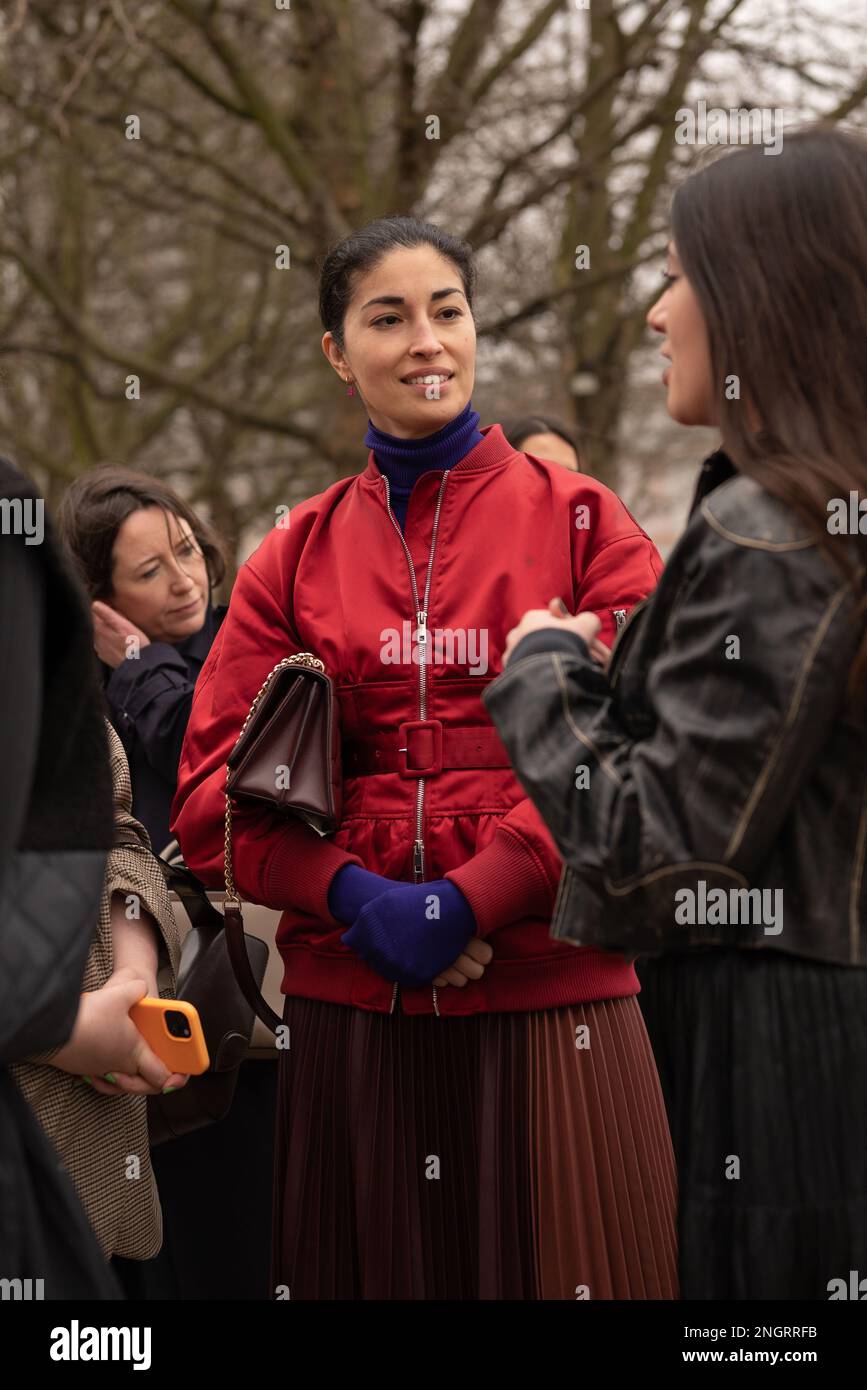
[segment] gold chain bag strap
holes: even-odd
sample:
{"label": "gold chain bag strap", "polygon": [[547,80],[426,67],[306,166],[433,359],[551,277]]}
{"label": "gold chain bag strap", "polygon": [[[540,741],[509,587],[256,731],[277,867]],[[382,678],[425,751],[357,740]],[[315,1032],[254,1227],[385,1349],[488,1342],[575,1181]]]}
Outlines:
{"label": "gold chain bag strap", "polygon": [[224,860],[225,890],[224,914],[229,952],[240,988],[260,1019],[275,1033],[282,1022],[263,998],[253,976],[245,946],[240,895],[235,888],[232,858],[232,803],[238,799],[268,804],[284,813],[303,819],[322,835],[335,831],[340,821],[342,782],[337,704],[331,680],[321,660],[306,651],[281,660],[269,674],[254,699],[237,740],[227,760]]}

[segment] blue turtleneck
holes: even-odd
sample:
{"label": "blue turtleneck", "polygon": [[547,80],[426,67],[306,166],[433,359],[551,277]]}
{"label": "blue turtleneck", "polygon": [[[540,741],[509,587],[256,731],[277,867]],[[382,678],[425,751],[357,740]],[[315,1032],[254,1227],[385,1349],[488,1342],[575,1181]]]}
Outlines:
{"label": "blue turtleneck", "polygon": [[418,439],[406,439],[395,437],[380,430],[368,420],[368,428],[364,443],[373,451],[377,465],[388,479],[391,508],[403,531],[411,492],[418,477],[430,470],[447,470],[464,458],[484,437],[478,429],[480,416],[473,410],[471,400],[458,415],[435,433]]}

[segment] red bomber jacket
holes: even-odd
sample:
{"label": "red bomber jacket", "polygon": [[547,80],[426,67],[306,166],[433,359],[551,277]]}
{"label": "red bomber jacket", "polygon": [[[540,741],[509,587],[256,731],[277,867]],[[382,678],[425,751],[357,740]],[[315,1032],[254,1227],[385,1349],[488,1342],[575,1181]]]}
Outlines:
{"label": "red bomber jacket", "polygon": [[[618,954],[551,940],[549,928],[562,865],[549,833],[516,778],[479,696],[501,669],[505,636],[528,608],[544,608],[559,595],[573,612],[590,609],[600,615],[602,640],[610,644],[631,607],[653,589],[662,567],[654,545],[614,494],[593,478],[513,450],[497,424],[455,467],[421,475],[410,497],[404,536],[389,506],[388,485],[371,452],[365,471],[296,506],[239,570],[229,610],[198,679],[181,759],[171,824],[189,866],[209,887],[223,885],[225,763],[257,691],[279,659],[302,650],[316,654],[334,680],[341,718],[344,789],[342,822],[334,836],[321,837],[308,825],[252,803],[233,811],[233,865],[238,892],[247,900],[284,910],[276,940],[285,965],[283,992],[377,1011],[463,1015],[484,1011],[524,1011],[634,994],[639,986],[632,965]],[[339,939],[346,928],[330,914],[327,899],[332,877],[348,861],[398,881],[421,882],[447,877],[461,889],[494,953],[482,979],[465,986],[401,988],[381,977]]]}

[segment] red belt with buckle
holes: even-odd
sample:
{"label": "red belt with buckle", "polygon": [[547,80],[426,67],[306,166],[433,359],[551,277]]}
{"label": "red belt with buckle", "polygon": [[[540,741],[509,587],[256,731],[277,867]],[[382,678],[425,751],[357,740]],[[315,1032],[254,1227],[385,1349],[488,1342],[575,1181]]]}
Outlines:
{"label": "red belt with buckle", "polygon": [[495,729],[491,727],[444,727],[439,719],[404,721],[395,732],[378,732],[342,743],[343,776],[360,776],[394,772],[405,778],[415,778],[436,775],[445,769],[508,768],[510,764],[506,751]]}

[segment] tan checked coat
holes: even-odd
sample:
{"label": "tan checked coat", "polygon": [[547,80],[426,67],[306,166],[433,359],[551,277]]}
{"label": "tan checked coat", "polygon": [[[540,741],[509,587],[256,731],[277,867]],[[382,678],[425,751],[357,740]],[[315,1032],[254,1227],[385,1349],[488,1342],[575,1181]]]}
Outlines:
{"label": "tan checked coat", "polygon": [[[9,1069],[58,1152],[73,1181],[107,1258],[116,1255],[142,1260],[154,1256],[162,1245],[162,1215],[149,1154],[146,1096],[103,1096],[75,1076],[51,1066],[48,1061],[58,1049],[52,1049]],[[142,907],[153,916],[160,930],[161,996],[173,995],[179,955],[178,930],[161,870],[153,854],[147,830],[131,816],[132,792],[126,756],[115,731],[108,725],[113,780],[116,839],[127,838],[139,843],[118,845],[109,853],[98,919],[82,986],[84,992],[101,988],[114,969],[109,907],[113,892],[138,895]]]}

